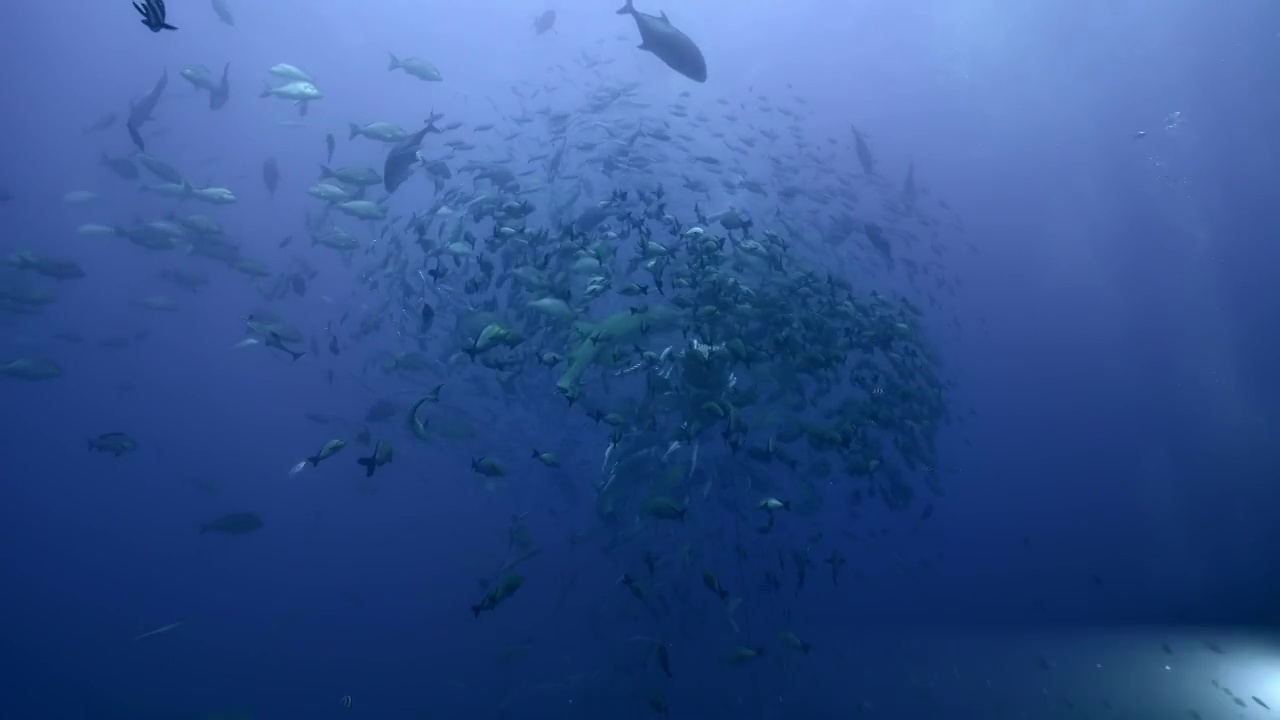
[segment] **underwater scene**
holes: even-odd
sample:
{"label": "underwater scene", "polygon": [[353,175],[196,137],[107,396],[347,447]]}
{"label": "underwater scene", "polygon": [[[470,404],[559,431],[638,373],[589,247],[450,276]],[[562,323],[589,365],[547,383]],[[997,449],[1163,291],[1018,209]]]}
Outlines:
{"label": "underwater scene", "polygon": [[0,720],[1259,720],[1280,712],[1280,284],[1280,4],[1269,0],[682,0],[101,1],[6,4],[0,172]]}

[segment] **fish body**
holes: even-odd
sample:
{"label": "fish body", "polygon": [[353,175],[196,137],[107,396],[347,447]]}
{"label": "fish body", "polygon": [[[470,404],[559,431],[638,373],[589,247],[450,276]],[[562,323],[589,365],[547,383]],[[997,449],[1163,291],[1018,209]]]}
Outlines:
{"label": "fish body", "polygon": [[533,24],[536,35],[541,35],[554,29],[557,17],[555,10],[549,9],[544,12],[534,19]]}
{"label": "fish body", "polygon": [[260,97],[264,98],[272,96],[297,102],[304,102],[321,99],[323,95],[316,85],[311,82],[298,80],[281,86],[273,87],[266,84],[260,93]]}
{"label": "fish body", "polygon": [[441,73],[432,63],[422,58],[412,57],[402,59],[389,52],[389,70],[393,71],[399,69],[412,76],[425,81],[438,82],[443,80]]}
{"label": "fish body", "polygon": [[88,446],[90,450],[112,454],[117,457],[137,449],[139,443],[133,438],[124,432],[110,432],[88,440]]}
{"label": "fish body", "polygon": [[264,523],[260,516],[253,512],[242,511],[227,514],[206,523],[200,524],[199,534],[214,533],[232,535],[244,535],[257,531],[263,527]]}
{"label": "fish body", "polygon": [[390,463],[393,458],[393,447],[389,442],[383,441],[377,441],[373,452],[369,457],[357,459],[358,464],[365,468],[366,472],[366,477],[372,477],[377,468]]}
{"label": "fish body", "polygon": [[640,12],[633,6],[633,0],[626,0],[626,4],[616,12],[620,15],[631,15],[635,20],[642,39],[638,49],[650,52],[675,71],[697,82],[705,82],[707,78],[707,70],[705,60],[698,46],[683,32],[673,26],[663,12],[656,16]]}
{"label": "fish body", "polygon": [[434,124],[435,117],[429,118],[425,127],[401,141],[390,150],[384,163],[383,178],[384,188],[387,193],[392,193],[412,175],[413,167],[420,161],[419,150],[426,134],[442,132]]}

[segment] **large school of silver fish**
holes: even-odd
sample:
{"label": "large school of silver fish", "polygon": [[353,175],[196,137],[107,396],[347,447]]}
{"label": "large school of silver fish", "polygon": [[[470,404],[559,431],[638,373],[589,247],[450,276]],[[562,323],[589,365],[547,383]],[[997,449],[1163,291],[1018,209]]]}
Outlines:
{"label": "large school of silver fish", "polygon": [[[131,105],[123,125],[135,150],[102,155],[102,172],[172,201],[163,214],[141,219],[128,207],[78,228],[79,233],[150,257],[174,292],[200,292],[220,274],[247,275],[257,294],[233,359],[264,351],[324,384],[359,382],[375,396],[364,418],[347,418],[351,432],[300,449],[292,474],[330,474],[372,494],[419,445],[447,443],[476,451],[438,474],[438,483],[467,474],[498,497],[514,483],[540,483],[542,507],[512,507],[507,557],[497,559],[469,609],[478,618],[531,592],[557,592],[559,607],[584,593],[603,599],[582,611],[626,645],[640,627],[655,675],[646,679],[652,711],[666,715],[674,655],[690,652],[705,617],[726,618],[736,640],[722,649],[727,662],[743,666],[775,652],[819,655],[826,650],[760,597],[802,593],[813,573],[839,593],[851,546],[882,542],[893,528],[928,521],[947,475],[936,445],[943,428],[963,421],[950,405],[937,338],[959,326],[946,312],[948,254],[964,242],[959,221],[947,205],[916,186],[913,167],[887,177],[863,132],[818,140],[806,126],[814,112],[792,91],[731,97],[713,86],[700,50],[664,16],[640,14],[629,0],[618,12],[634,18],[646,50],[691,81],[684,90],[654,92],[613,72],[608,47],[583,48],[576,67],[554,67],[538,82],[517,83],[485,123],[463,125],[439,105],[419,130],[387,120],[353,124],[315,139],[321,174],[302,184],[273,158],[262,163],[263,193],[306,192],[310,206],[298,231],[275,245],[225,232],[220,213],[235,213],[238,190],[194,183],[150,129],[167,90],[168,72]],[[86,275],[79,262],[30,249],[13,252],[0,279],[0,314],[16,325],[56,300],[51,287]],[[258,98],[233,95],[228,71],[190,65],[179,73],[218,110],[229,102],[292,103],[305,130],[317,126],[308,110],[332,101],[305,69],[281,63]],[[620,578],[610,587],[572,590],[576,573],[539,565],[560,548],[597,546]],[[0,359],[0,377],[41,382],[64,374],[56,352]],[[239,509],[203,522],[200,533],[251,535],[268,519]],[[118,456],[146,450],[146,439],[105,427],[89,448]],[[444,74],[428,59],[391,55],[389,67],[411,81],[444,82]],[[349,295],[320,302],[309,288],[320,274],[348,276]],[[566,536],[534,539],[537,515],[549,511],[577,529]],[[184,310],[172,295],[133,297],[142,312]],[[85,129],[104,138],[122,123],[110,113]],[[72,191],[65,202],[94,208],[95,192]],[[145,334],[99,339],[104,348],[142,341]],[[553,29],[556,15],[547,12],[533,26],[540,35]],[[308,410],[305,421],[335,427],[334,417]],[[349,442],[365,448],[353,458],[334,460]],[[588,101],[569,106],[565,87],[575,87]],[[220,19],[233,24],[226,2],[214,0]],[[926,569],[934,556],[902,561]]]}

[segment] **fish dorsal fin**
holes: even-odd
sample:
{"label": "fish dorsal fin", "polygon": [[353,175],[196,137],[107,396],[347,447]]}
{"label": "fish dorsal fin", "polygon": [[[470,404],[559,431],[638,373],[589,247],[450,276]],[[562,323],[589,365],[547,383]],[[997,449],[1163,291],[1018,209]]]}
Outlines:
{"label": "fish dorsal fin", "polygon": [[663,22],[669,25],[671,24],[669,20],[664,11],[660,11],[660,17]]}

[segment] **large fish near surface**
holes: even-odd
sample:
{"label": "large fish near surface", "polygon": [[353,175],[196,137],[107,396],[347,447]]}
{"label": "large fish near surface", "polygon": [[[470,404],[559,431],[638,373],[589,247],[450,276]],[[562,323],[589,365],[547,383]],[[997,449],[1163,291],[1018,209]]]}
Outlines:
{"label": "large fish near surface", "polygon": [[687,35],[672,25],[664,13],[655,16],[639,12],[633,7],[633,0],[626,0],[626,4],[615,12],[620,15],[631,15],[635,20],[642,39],[639,49],[651,52],[671,68],[681,74],[697,82],[705,82],[707,75],[705,60],[699,48]]}
{"label": "large fish near surface", "polygon": [[428,133],[438,133],[442,132],[433,124],[437,117],[434,113],[428,119],[425,127],[394,146],[389,152],[384,165],[383,181],[386,192],[390,194],[412,175],[414,165],[420,160],[419,152],[423,138]]}

